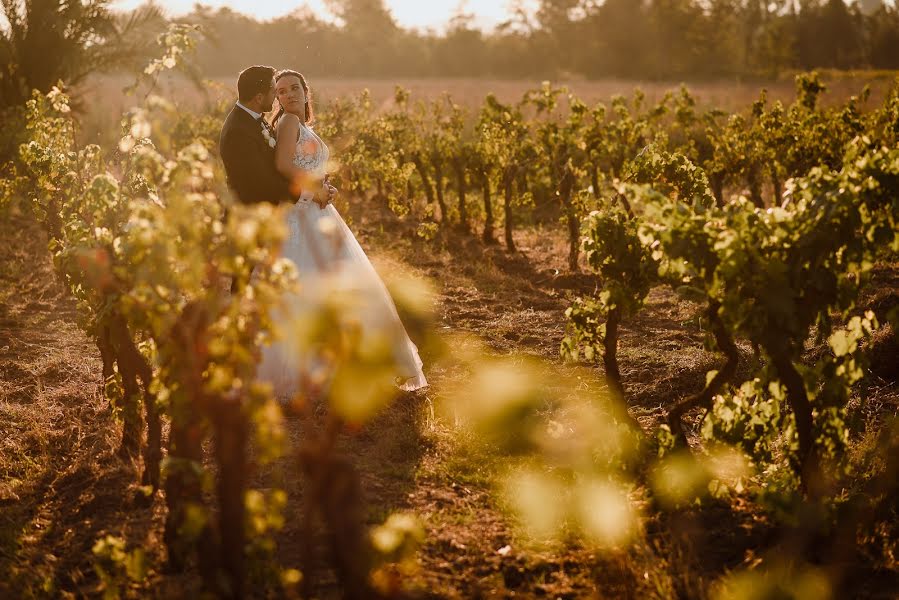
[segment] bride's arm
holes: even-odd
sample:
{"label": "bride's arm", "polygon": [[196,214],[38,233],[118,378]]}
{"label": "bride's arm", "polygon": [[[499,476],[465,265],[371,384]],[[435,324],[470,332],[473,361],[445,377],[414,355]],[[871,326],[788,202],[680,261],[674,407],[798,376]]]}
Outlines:
{"label": "bride's arm", "polygon": [[277,141],[275,149],[275,165],[277,170],[287,179],[292,180],[299,169],[293,163],[300,124],[298,116],[289,113],[285,113],[278,119],[277,128]]}

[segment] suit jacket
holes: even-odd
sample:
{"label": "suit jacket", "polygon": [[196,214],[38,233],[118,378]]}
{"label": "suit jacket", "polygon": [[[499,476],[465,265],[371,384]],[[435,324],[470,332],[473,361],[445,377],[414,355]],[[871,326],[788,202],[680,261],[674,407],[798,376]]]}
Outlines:
{"label": "suit jacket", "polygon": [[223,123],[219,143],[220,155],[223,161],[229,186],[234,192],[241,203],[248,204],[263,202],[275,203],[292,200],[288,182],[277,170],[275,164],[275,151],[268,143],[262,132],[262,125],[247,112],[235,104]]}

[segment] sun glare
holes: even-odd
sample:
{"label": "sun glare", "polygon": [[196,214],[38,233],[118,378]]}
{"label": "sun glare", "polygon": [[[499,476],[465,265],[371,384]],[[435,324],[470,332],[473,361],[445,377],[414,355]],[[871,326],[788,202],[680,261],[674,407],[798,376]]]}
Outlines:
{"label": "sun glare", "polygon": [[[441,30],[452,17],[460,13],[473,15],[476,26],[486,29],[490,29],[510,18],[512,13],[509,0],[477,0],[477,2],[462,0],[430,0],[424,3],[417,0],[387,0],[386,4],[400,26],[412,28]],[[323,0],[301,0],[294,2],[285,2],[281,0],[208,0],[200,4],[214,8],[227,7],[238,12],[263,20],[273,19],[300,10],[309,9],[325,18],[332,18]],[[175,16],[185,14],[191,11],[196,3],[194,0],[160,0],[160,4],[170,14]],[[117,0],[113,5],[120,10],[132,10],[146,0]],[[529,0],[523,5],[529,8],[537,4],[536,0]]]}

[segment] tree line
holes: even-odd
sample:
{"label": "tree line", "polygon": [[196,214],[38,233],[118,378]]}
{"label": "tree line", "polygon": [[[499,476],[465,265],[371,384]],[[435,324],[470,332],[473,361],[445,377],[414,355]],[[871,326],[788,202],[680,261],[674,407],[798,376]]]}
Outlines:
{"label": "tree line", "polygon": [[[400,28],[383,0],[328,0],[330,16],[301,7],[287,16],[262,22],[224,7],[216,10],[198,3],[191,14],[177,19],[201,26],[206,36],[197,46],[197,69],[207,76],[232,76],[249,62],[296,66],[312,75],[371,77],[485,77],[516,78],[615,77],[665,80],[728,77],[771,77],[786,69],[899,69],[899,7],[879,0],[540,0],[537,11],[525,11],[521,2],[513,3],[512,18],[489,33],[476,28],[474,15],[458,12],[440,34]],[[125,15],[111,11],[110,0],[67,2],[25,0],[0,3],[0,84],[0,109],[24,105],[33,88],[45,93],[60,80],[72,86],[92,72],[137,68],[155,51],[154,39],[168,24],[158,5],[150,2]]]}
{"label": "tree line", "polygon": [[676,78],[771,77],[785,70],[876,68],[899,69],[899,9],[880,0],[849,2],[838,0],[541,0],[537,11],[514,10],[512,18],[489,34],[476,28],[473,15],[461,12],[452,18],[443,34],[407,30],[398,25],[382,0],[330,0],[331,11],[338,17],[336,22],[306,9],[272,21],[260,22],[226,8],[214,10],[199,5],[186,19],[204,25],[210,37],[198,47],[199,66],[206,74],[233,75],[252,56],[254,62],[293,65],[315,75],[373,77],[412,77],[445,76],[517,78],[522,77],[610,77],[664,79]]}

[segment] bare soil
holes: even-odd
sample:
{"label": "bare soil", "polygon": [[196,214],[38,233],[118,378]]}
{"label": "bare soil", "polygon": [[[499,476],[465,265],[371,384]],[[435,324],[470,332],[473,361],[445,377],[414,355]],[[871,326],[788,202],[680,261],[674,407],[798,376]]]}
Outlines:
{"label": "bare soil", "polygon": [[[149,509],[137,506],[134,467],[115,457],[120,430],[101,392],[101,370],[96,348],[78,327],[74,304],[54,278],[44,236],[27,217],[15,215],[1,224],[0,276],[0,598],[99,597],[103,591],[92,565],[91,546],[105,533],[123,537],[131,547],[145,547],[152,568],[148,581],[127,591],[129,597],[173,598],[195,596],[199,587],[195,575],[166,575],[161,537],[165,503],[158,496]],[[631,548],[599,554],[575,541],[539,544],[527,541],[494,488],[494,478],[500,467],[486,454],[467,455],[474,448],[440,411],[442,386],[466,375],[432,363],[426,347],[421,350],[432,388],[403,396],[363,429],[343,436],[341,447],[360,473],[370,525],[398,510],[413,512],[422,522],[428,535],[406,584],[411,596],[441,598],[510,598],[514,597],[591,598],[706,597],[713,582],[732,570],[751,564],[775,544],[778,528],[755,504],[743,499],[648,518],[643,538]],[[534,227],[516,233],[519,252],[512,255],[499,246],[485,246],[474,236],[451,231],[430,242],[417,238],[411,225],[357,204],[348,211],[360,241],[384,271],[398,270],[431,279],[439,330],[476,336],[496,355],[519,353],[549,361],[563,378],[575,368],[562,363],[557,355],[564,332],[564,310],[575,295],[589,293],[598,285],[591,275],[565,273],[566,240],[556,227]],[[699,308],[660,288],[652,291],[647,310],[624,330],[621,346],[622,373],[635,415],[646,430],[654,428],[671,402],[697,390],[720,359],[704,350]],[[256,474],[254,486],[267,486],[280,476],[288,492],[287,525],[279,537],[279,557],[285,566],[298,567],[305,540],[301,535],[302,481],[287,457],[269,472]],[[871,423],[895,413],[899,405],[893,337],[885,337],[875,352]],[[341,596],[319,532],[312,541],[319,557],[309,576],[322,599]],[[899,297],[898,271],[884,268],[870,297],[870,305],[883,314]],[[889,598],[899,586],[896,568],[861,579],[857,597]],[[294,443],[302,436],[302,424],[288,419],[288,435]],[[752,349],[742,344],[743,362],[752,365]]]}

